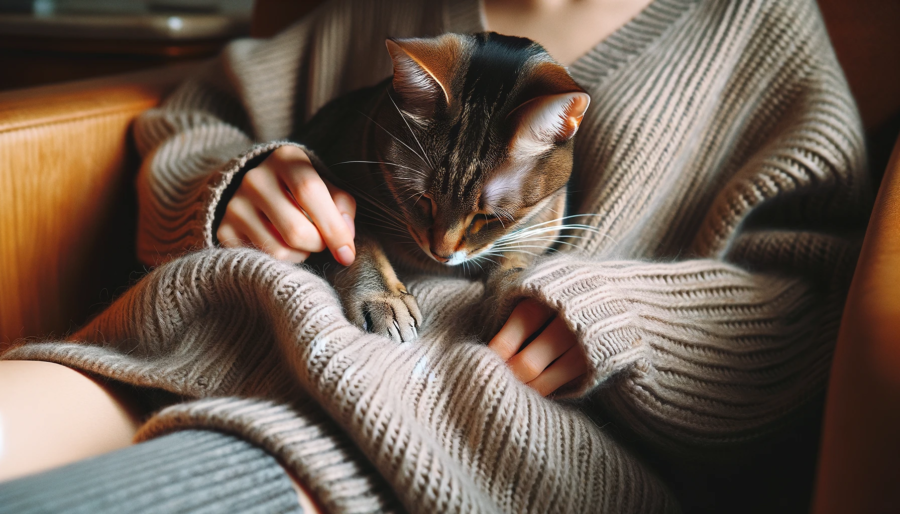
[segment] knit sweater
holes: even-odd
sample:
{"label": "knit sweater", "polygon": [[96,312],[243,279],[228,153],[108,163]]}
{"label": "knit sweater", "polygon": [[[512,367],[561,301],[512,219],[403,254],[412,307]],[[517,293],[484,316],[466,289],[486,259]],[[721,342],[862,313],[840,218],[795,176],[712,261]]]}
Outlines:
{"label": "knit sweater", "polygon": [[[762,440],[785,427],[824,388],[842,307],[870,201],[861,124],[813,0],[773,1],[658,0],[571,65],[568,71],[593,98],[576,140],[572,208],[597,230],[582,233],[579,248],[543,258],[495,298],[485,299],[482,284],[460,279],[410,276],[406,282],[426,317],[418,342],[401,346],[349,324],[330,285],[302,267],[279,262],[255,250],[219,250],[213,233],[223,194],[247,167],[290,140],[299,125],[335,96],[381,81],[392,73],[383,38],[485,30],[478,0],[331,0],[271,41],[237,41],[162,104],[141,117],[134,132],[145,161],[138,177],[140,258],[158,267],[68,341],[28,343],[3,357],[55,361],[130,384],[173,391],[191,400],[160,411],[139,430],[139,441],[183,428],[210,428],[234,432],[278,456],[331,512],[415,511],[420,512],[663,512],[679,510],[668,488],[637,458],[594,422],[610,419],[644,445],[665,452],[696,454]],[[565,395],[577,401],[543,398],[517,380],[477,335],[486,312],[495,327],[523,297],[535,298],[559,312],[586,353],[590,372]]]}

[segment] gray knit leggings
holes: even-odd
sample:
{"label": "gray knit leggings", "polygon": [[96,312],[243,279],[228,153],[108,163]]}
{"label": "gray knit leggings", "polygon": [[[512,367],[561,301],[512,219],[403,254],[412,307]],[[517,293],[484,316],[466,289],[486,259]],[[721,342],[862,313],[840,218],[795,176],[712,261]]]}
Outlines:
{"label": "gray knit leggings", "polygon": [[303,513],[287,475],[275,459],[264,451],[236,437],[211,431],[183,431],[60,468],[0,484],[0,514],[65,513],[260,513]]}

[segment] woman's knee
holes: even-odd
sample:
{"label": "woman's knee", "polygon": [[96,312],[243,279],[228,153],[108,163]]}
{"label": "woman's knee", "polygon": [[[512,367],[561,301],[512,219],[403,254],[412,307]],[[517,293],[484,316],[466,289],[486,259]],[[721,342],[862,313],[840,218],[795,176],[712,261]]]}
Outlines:
{"label": "woman's knee", "polygon": [[112,389],[73,369],[54,363],[34,361],[0,361],[0,481],[41,471],[120,448],[129,445],[138,425],[137,416]]}

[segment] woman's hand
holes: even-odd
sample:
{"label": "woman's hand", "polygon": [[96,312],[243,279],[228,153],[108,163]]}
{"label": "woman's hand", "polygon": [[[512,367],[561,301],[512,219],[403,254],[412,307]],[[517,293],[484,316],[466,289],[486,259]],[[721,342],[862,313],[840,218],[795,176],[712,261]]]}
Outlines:
{"label": "woman's hand", "polygon": [[[517,305],[500,331],[487,346],[505,360],[517,378],[545,397],[564,385],[586,373],[587,367],[585,356],[574,335],[568,328],[562,319],[556,316],[552,310],[535,300],[525,299]],[[541,332],[523,350],[522,345],[539,331]],[[551,318],[555,318],[547,325]]]}
{"label": "woman's hand", "polygon": [[278,259],[293,262],[302,262],[312,253],[323,251],[327,246],[338,262],[346,266],[355,260],[354,223],[356,204],[352,196],[322,179],[303,150],[294,146],[282,146],[276,150],[257,167],[247,172],[235,194],[228,203],[217,233],[218,242],[225,247],[255,246]]}

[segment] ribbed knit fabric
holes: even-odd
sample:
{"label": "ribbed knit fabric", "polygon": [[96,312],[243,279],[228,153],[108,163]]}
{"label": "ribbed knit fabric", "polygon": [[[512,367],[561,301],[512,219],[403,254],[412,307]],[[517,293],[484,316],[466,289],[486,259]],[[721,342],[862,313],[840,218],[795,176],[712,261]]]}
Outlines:
{"label": "ribbed knit fabric", "polygon": [[192,431],[188,430],[43,473],[0,484],[0,514],[82,513],[87,514],[145,514],[208,513],[302,514],[297,495],[283,470],[273,457],[255,446],[233,436],[210,431]]}
{"label": "ribbed knit fabric", "polygon": [[[583,233],[578,249],[546,258],[487,300],[480,283],[420,276],[406,281],[427,318],[419,342],[401,347],[349,325],[331,288],[306,270],[275,261],[256,251],[214,249],[214,216],[223,192],[248,160],[290,140],[295,128],[334,96],[383,80],[392,71],[383,38],[483,30],[478,0],[436,2],[369,0],[334,0],[271,41],[240,41],[139,122],[136,133],[145,160],[138,183],[141,205],[138,249],[147,262],[165,262],[67,343],[28,343],[3,357],[52,360],[123,381],[204,399],[163,410],[141,432],[142,439],[186,427],[210,427],[238,433],[287,462],[332,512],[370,512],[403,508],[419,512],[663,512],[677,509],[665,486],[591,420],[609,419],[654,451],[694,456],[763,439],[786,426],[824,387],[841,309],[870,203],[860,122],[814,2],[658,0],[569,68],[593,100],[576,139],[574,206],[599,233]],[[533,297],[555,308],[577,336],[589,360],[589,375],[565,394],[593,401],[568,403],[543,399],[516,380],[476,334],[500,324],[520,298]]]}

